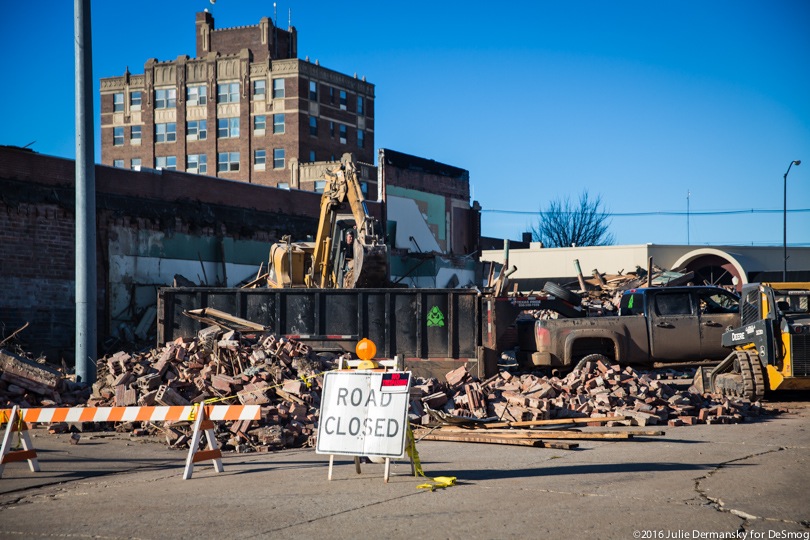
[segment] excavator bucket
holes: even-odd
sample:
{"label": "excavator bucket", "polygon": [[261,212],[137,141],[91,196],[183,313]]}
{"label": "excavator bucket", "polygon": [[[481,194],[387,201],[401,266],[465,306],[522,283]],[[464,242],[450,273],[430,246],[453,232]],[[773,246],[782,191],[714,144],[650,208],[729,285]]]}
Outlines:
{"label": "excavator bucket", "polygon": [[344,288],[380,288],[388,285],[388,254],[386,245],[364,245],[359,243],[355,243],[353,266],[345,275],[343,281]]}

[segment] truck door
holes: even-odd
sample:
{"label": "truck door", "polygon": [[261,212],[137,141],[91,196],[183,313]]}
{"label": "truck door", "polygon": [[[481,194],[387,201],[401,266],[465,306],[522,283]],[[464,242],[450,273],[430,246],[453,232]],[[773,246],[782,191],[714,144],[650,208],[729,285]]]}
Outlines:
{"label": "truck door", "polygon": [[729,326],[735,328],[740,326],[739,317],[739,299],[728,291],[718,290],[706,290],[698,292],[698,299],[701,341],[701,359],[724,359],[730,351],[722,346],[722,335]]}
{"label": "truck door", "polygon": [[677,361],[696,360],[701,358],[700,341],[700,334],[698,319],[690,292],[686,291],[676,291],[670,292],[658,291],[653,296],[651,309],[649,314],[650,342],[652,361]]}

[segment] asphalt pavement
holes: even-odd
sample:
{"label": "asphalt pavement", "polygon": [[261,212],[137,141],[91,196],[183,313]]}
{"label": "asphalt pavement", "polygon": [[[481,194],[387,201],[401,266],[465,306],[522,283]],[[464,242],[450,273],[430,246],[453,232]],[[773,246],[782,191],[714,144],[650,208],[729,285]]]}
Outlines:
{"label": "asphalt pavement", "polygon": [[457,485],[433,491],[418,488],[426,479],[412,477],[407,461],[394,462],[390,482],[384,484],[382,464],[364,464],[358,476],[350,457],[337,457],[332,482],[327,479],[328,457],[307,448],[269,453],[225,454],[223,473],[216,473],[208,461],[196,465],[192,479],[182,480],[186,454],[152,440],[120,434],[83,434],[78,444],[69,444],[69,435],[50,435],[42,428],[31,430],[42,470],[32,474],[25,463],[8,463],[0,480],[0,538],[338,538],[571,538],[575,539],[810,538],[810,404],[801,401],[775,405],[789,411],[748,424],[665,427],[666,435],[622,441],[582,441],[576,450],[422,441],[417,446],[426,476],[456,476]]}

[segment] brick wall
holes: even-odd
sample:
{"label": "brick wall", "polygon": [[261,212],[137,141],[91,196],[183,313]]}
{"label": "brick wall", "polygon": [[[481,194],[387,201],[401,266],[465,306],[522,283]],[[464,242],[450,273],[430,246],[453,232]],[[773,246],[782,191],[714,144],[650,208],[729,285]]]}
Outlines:
{"label": "brick wall", "polygon": [[[45,353],[50,360],[73,362],[74,312],[75,305],[74,246],[75,237],[74,170],[73,161],[0,146],[0,315],[0,340],[28,322],[30,326],[18,336],[26,350],[35,354]],[[218,236],[272,243],[288,233],[296,240],[315,233],[321,195],[307,192],[282,190],[171,171],[138,172],[96,165],[98,313],[99,337],[102,343],[109,333],[110,314],[107,305],[107,282],[109,271],[107,252],[112,226],[160,231],[170,234],[181,232],[199,237]],[[372,203],[368,206],[376,216],[380,215],[380,206]]]}

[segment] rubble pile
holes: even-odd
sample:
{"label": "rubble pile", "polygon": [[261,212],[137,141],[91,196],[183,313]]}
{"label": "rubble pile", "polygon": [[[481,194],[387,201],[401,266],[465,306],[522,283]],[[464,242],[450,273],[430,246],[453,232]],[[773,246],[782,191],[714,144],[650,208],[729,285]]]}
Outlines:
{"label": "rubble pile", "polygon": [[739,423],[750,417],[757,417],[764,412],[759,405],[737,398],[715,398],[688,390],[679,390],[631,367],[622,367],[598,361],[589,363],[561,378],[526,374],[516,377],[505,370],[484,382],[475,381],[463,366],[447,374],[447,384],[439,385],[435,379],[412,387],[412,419],[424,425],[431,422],[430,414],[424,414],[432,409],[456,416],[481,419],[495,417],[502,421],[516,422],[576,418],[626,417],[622,421],[607,422],[608,427],[619,425],[667,425],[674,426],[704,423]]}
{"label": "rubble pile", "polygon": [[[604,316],[617,315],[622,295],[626,290],[647,286],[648,280],[648,272],[643,268],[637,266],[635,270],[626,273],[612,274],[600,273],[596,268],[592,272],[592,276],[588,277],[580,276],[580,281],[567,284],[563,288],[580,297],[579,305],[588,316]],[[649,281],[652,286],[673,286],[686,285],[695,279],[694,272],[683,272],[676,270],[666,270],[653,265]],[[564,315],[556,311],[548,309],[535,311],[529,314],[536,319],[557,318]]]}
{"label": "rubble pile", "polygon": [[0,348],[0,407],[15,404],[24,408],[38,407],[74,406],[85,402],[88,395],[88,391],[65,377],[63,372],[52,367],[47,364],[33,360]]}
{"label": "rubble pile", "polygon": [[[223,449],[243,452],[314,446],[324,372],[335,368],[338,358],[317,355],[303,343],[264,333],[245,335],[214,326],[202,330],[195,339],[179,339],[160,348],[141,353],[120,352],[97,361],[97,382],[90,388],[80,386],[55,369],[0,349],[0,408],[16,404],[25,407],[84,406],[172,406],[199,403],[261,405],[261,421],[217,422],[217,437]],[[437,413],[467,419],[494,419],[504,422],[589,419],[609,427],[620,425],[688,425],[700,423],[737,423],[764,413],[759,405],[732,398],[715,398],[697,393],[694,388],[683,391],[648,373],[599,361],[590,362],[562,377],[533,374],[514,375],[505,370],[485,381],[474,379],[464,366],[446,374],[446,382],[416,377],[411,388],[410,420],[417,425],[434,425]],[[157,424],[149,422],[125,422],[117,424],[50,425],[51,432],[112,429],[134,435],[160,435],[174,448],[187,448],[192,432],[191,421]]]}
{"label": "rubble pile", "polygon": [[[59,381],[47,394],[50,400],[19,399],[20,390],[0,387],[0,397],[7,405],[16,404],[26,407],[85,404],[90,407],[113,406],[179,406],[199,403],[261,405],[263,418],[258,422],[246,421],[219,423],[217,436],[224,448],[245,451],[308,446],[314,444],[314,436],[320,402],[321,372],[334,368],[335,359],[317,355],[306,344],[265,333],[251,338],[232,331],[223,334],[218,326],[203,329],[195,339],[179,339],[161,348],[138,354],[120,352],[97,361],[97,381],[83,399],[68,400],[57,391]],[[150,423],[126,422],[116,426],[117,431],[142,435],[163,433],[171,447],[186,448],[192,429],[191,422],[167,423],[162,426]],[[51,427],[53,431],[67,430],[67,425]],[[103,430],[110,426],[98,425],[85,428]]]}

